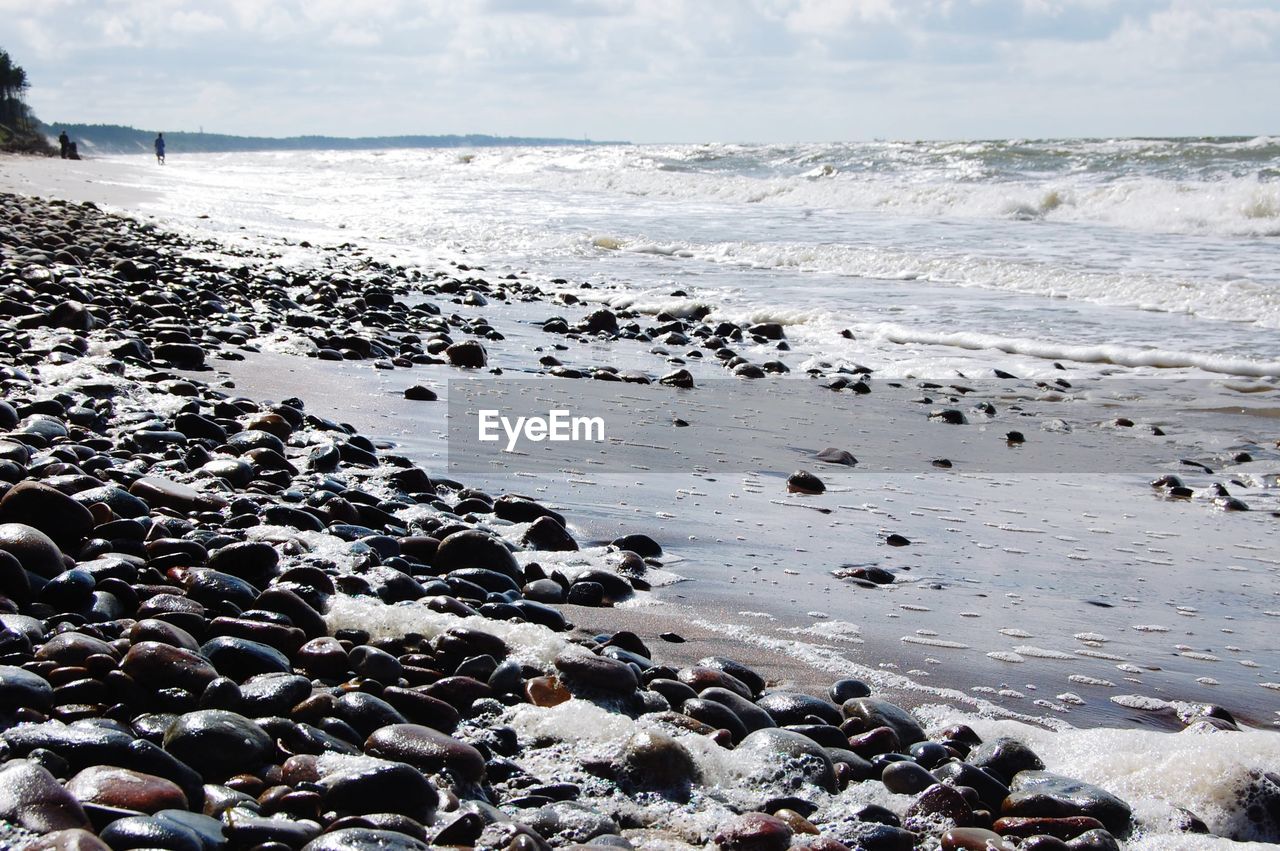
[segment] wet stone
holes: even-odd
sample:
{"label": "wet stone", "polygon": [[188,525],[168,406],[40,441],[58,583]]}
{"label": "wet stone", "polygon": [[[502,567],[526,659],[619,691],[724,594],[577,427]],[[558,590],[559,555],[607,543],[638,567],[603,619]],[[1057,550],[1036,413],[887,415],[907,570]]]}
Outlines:
{"label": "wet stone", "polygon": [[1007,783],[1020,772],[1026,770],[1037,771],[1044,770],[1044,764],[1036,754],[1022,742],[1008,737],[1001,737],[983,743],[974,748],[966,758],[966,762],[978,768],[985,769]]}
{"label": "wet stone", "polygon": [[964,796],[953,787],[940,784],[936,784],[929,787],[916,798],[906,811],[906,825],[911,826],[917,824],[923,826],[933,823],[942,823],[962,827],[969,826],[973,817],[972,811]]}
{"label": "wet stone", "polygon": [[16,558],[23,568],[38,576],[52,578],[67,568],[56,542],[39,530],[25,523],[0,523],[0,550],[4,550]]}
{"label": "wet stone", "polygon": [[19,667],[8,665],[0,665],[0,711],[16,709],[22,707],[41,710],[47,710],[53,703],[53,688],[43,677]]}
{"label": "wet stone", "polygon": [[427,843],[402,833],[368,828],[348,828],[323,834],[304,845],[301,851],[430,851],[431,847]]}
{"label": "wet stone", "polygon": [[912,761],[900,761],[888,765],[881,774],[881,781],[887,790],[896,794],[909,795],[915,795],[924,791],[937,782],[937,779],[922,767]]}
{"label": "wet stone", "polygon": [[197,832],[172,821],[145,816],[131,816],[114,821],[102,830],[100,836],[115,851],[126,851],[130,849],[165,849],[169,851],[203,851],[203,844]]}
{"label": "wet stone", "polygon": [[718,830],[713,839],[717,847],[726,851],[785,851],[790,845],[793,832],[790,826],[784,821],[772,815],[754,812],[743,814],[732,819]]}
{"label": "wet stone", "polygon": [[241,715],[223,710],[200,710],[182,715],[171,724],[164,735],[164,749],[208,778],[217,779],[258,766],[270,755],[273,744],[271,738],[257,724]]}
{"label": "wet stone", "polygon": [[0,818],[37,833],[44,833],[65,829],[89,827],[89,821],[79,802],[43,767],[26,759],[13,759],[0,766]]}
{"label": "wet stone", "polygon": [[326,774],[322,780],[324,807],[344,814],[362,814],[387,812],[401,814],[425,823],[432,822],[439,799],[435,787],[416,769],[404,763],[386,762],[371,764],[366,760]]}
{"label": "wet stone", "polygon": [[0,523],[22,523],[35,527],[49,536],[58,546],[71,551],[92,532],[94,525],[93,517],[87,508],[72,498],[49,486],[35,481],[23,481],[11,488],[0,500]]}
{"label": "wet stone", "polygon": [[403,762],[428,773],[446,771],[458,779],[466,781],[479,781],[485,774],[485,758],[473,747],[437,730],[414,724],[392,724],[377,730],[370,735],[365,743],[366,754],[389,760]]}
{"label": "wet stone", "polygon": [[67,790],[83,803],[89,803],[152,814],[162,809],[173,808],[185,809],[188,805],[186,796],[178,785],[164,778],[128,769],[106,766],[93,766],[83,770],[70,779],[66,785]]}
{"label": "wet stone", "polygon": [[1123,833],[1128,830],[1131,818],[1131,809],[1124,801],[1097,786],[1044,771],[1022,771],[1015,777],[1001,811],[1003,816],[1025,816],[1058,818],[1076,816],[1087,816],[1098,819],[1112,833]]}
{"label": "wet stone", "polygon": [[842,712],[846,718],[860,722],[864,729],[868,730],[883,726],[893,729],[902,745],[907,746],[926,739],[925,734],[919,723],[907,712],[894,704],[875,698],[867,697],[850,699],[842,705]]}
{"label": "wet stone", "polygon": [[810,495],[817,495],[825,492],[825,484],[815,475],[805,470],[799,470],[792,473],[787,479],[786,485],[789,492]]}
{"label": "wet stone", "polygon": [[556,658],[555,665],[562,683],[571,693],[580,694],[604,693],[615,695],[629,695],[635,692],[639,685],[639,679],[631,666],[616,660],[592,654],[565,652]]}
{"label": "wet stone", "polygon": [[43,835],[24,847],[24,851],[113,851],[103,841],[87,830],[76,828],[57,831]]}
{"label": "wet stone", "polygon": [[133,680],[141,685],[153,688],[183,688],[193,692],[202,691],[219,673],[203,656],[189,650],[153,641],[144,641],[133,645],[123,659],[121,667]]}
{"label": "wet stone", "polygon": [[756,758],[764,770],[798,776],[805,781],[830,792],[835,792],[837,788],[834,765],[826,750],[809,738],[798,733],[778,728],[768,728],[751,733],[742,740],[737,749],[740,753],[749,754]]}

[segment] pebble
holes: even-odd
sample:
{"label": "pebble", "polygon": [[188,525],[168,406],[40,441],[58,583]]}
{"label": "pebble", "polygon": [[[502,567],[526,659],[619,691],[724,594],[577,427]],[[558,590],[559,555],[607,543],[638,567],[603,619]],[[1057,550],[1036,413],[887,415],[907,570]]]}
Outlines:
{"label": "pebble", "polygon": [[83,809],[72,793],[65,789],[47,769],[29,760],[13,759],[0,766],[0,818],[37,833],[45,833],[76,828],[90,828],[89,821]]}
{"label": "pebble", "polygon": [[787,491],[807,495],[817,495],[825,492],[825,484],[815,475],[805,470],[797,470],[787,477]]}
{"label": "pebble", "polygon": [[1005,816],[1020,816],[1056,818],[1085,816],[1097,819],[1112,833],[1123,834],[1129,829],[1132,813],[1129,805],[1117,797],[1097,786],[1046,771],[1025,770],[1018,773],[1010,786],[1010,794],[1004,801],[1001,812]]}
{"label": "pebble", "polygon": [[428,773],[446,772],[460,780],[474,782],[481,780],[485,774],[485,760],[477,749],[437,730],[414,724],[393,724],[381,728],[372,733],[364,744],[365,753],[384,759],[406,763]]}

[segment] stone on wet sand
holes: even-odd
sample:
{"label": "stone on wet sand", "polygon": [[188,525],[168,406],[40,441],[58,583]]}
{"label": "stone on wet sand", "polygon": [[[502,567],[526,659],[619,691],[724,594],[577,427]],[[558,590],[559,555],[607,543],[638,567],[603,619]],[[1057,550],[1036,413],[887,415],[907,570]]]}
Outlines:
{"label": "stone on wet sand", "polygon": [[825,492],[825,485],[816,475],[804,470],[796,470],[787,479],[787,490],[790,492],[809,495],[817,495]]}

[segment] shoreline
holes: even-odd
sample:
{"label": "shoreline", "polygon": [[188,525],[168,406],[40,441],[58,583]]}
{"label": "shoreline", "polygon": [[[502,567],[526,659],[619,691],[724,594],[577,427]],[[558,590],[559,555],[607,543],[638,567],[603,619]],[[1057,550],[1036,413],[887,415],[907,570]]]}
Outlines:
{"label": "shoreline", "polygon": [[[589,702],[590,699],[600,699],[600,695],[597,690],[602,686],[607,694],[613,689],[616,689],[619,676],[625,680],[625,677],[620,670],[610,665],[605,665],[600,662],[594,662],[586,663],[587,667],[580,671],[574,668],[574,662],[566,660],[557,662],[556,666],[560,671],[565,681],[572,684],[574,679],[574,674],[582,678],[578,683],[574,684],[570,691],[574,691],[575,688],[581,688],[582,692],[578,696],[584,699],[584,702]],[[836,831],[838,835],[844,836],[846,844],[850,842],[857,843],[851,837],[863,835],[862,828],[855,830],[847,824],[839,828],[834,827],[836,821],[824,822],[819,817],[819,823]],[[886,722],[885,727],[892,729],[898,729],[897,735],[901,738],[912,735],[905,726],[900,729],[895,727],[895,717],[887,710],[876,709],[877,714],[873,716],[877,721],[882,721]],[[255,456],[255,461],[260,461],[263,468],[269,472],[273,467],[269,465],[279,464],[269,456],[262,454]],[[760,829],[759,820],[752,821],[748,819],[740,829],[747,831],[757,830]],[[867,727],[861,731],[851,728],[855,736],[864,735],[862,734],[870,735],[881,727]],[[860,743],[858,746],[864,748],[866,753],[871,754],[871,751],[877,746],[869,743]],[[171,493],[184,493],[176,490],[167,495],[162,492],[153,498],[160,499],[173,499]],[[1210,727],[1215,726],[1217,722],[1211,721],[1202,718],[1196,723]],[[804,832],[803,824],[808,823],[801,815],[800,821],[794,823],[801,832]],[[214,343],[214,350],[230,351],[232,350],[230,346],[224,348],[221,343]],[[598,617],[603,618],[608,618],[607,610],[590,610],[599,613]],[[364,825],[348,828],[354,830],[366,830],[371,828]],[[282,538],[273,538],[279,543],[283,543],[288,539],[289,534]],[[270,448],[265,444],[249,451],[258,451],[258,449]],[[940,792],[935,792],[933,797],[944,796],[948,793]],[[778,663],[780,668],[784,667],[785,659],[779,659]],[[926,810],[925,815],[938,815],[943,812],[935,813]],[[431,314],[422,314],[423,320],[429,320]],[[347,639],[350,643],[355,641],[354,633]],[[363,579],[366,588],[369,587],[370,579]],[[608,658],[605,656],[594,656],[593,658],[602,660]],[[151,381],[154,383],[172,379],[156,379]],[[857,765],[850,757],[850,762],[844,763],[847,765]],[[71,366],[71,361],[61,364],[61,366]],[[1094,837],[1095,841],[1100,842],[1105,842],[1099,837]],[[469,702],[464,704],[468,709],[473,708]],[[674,835],[668,835],[668,841],[674,840]],[[703,752],[699,750],[695,749],[699,756],[703,756]],[[281,470],[285,469],[275,465],[274,470]],[[976,816],[972,813],[967,818],[970,820]],[[639,617],[639,622],[644,620],[643,613]],[[717,682],[724,682],[728,685],[728,682],[722,678]],[[164,445],[164,440],[157,438],[155,439],[160,440],[160,445]],[[1220,714],[1212,716],[1221,720]],[[527,717],[523,716],[524,720],[522,724],[528,721]],[[923,830],[924,822],[918,822]],[[295,518],[296,522],[305,522],[300,519]],[[454,766],[455,769],[462,770],[460,766]],[[176,357],[180,353],[175,350],[174,353]],[[637,839],[641,838],[641,834],[637,834]],[[446,772],[451,767],[446,765]],[[539,617],[550,617],[545,615],[539,615]],[[316,848],[321,848],[324,846],[313,846]],[[282,390],[288,385],[282,385]],[[274,540],[268,536],[267,540]],[[235,388],[226,388],[233,391]],[[182,619],[176,622],[183,623]],[[925,789],[921,789],[920,792],[925,792]],[[354,449],[351,454],[355,456]],[[712,712],[708,708],[706,712]],[[956,802],[950,801],[950,805]],[[788,827],[788,831],[794,828]],[[350,648],[343,648],[349,651]],[[615,699],[617,695],[615,692],[614,695]],[[392,610],[388,608],[388,613]],[[486,711],[490,708],[486,706]],[[978,823],[982,823],[980,818]],[[364,432],[363,428],[359,431]],[[1106,846],[1097,846],[1101,848]],[[921,815],[918,811],[916,814]],[[363,448],[358,446],[355,448]],[[277,533],[269,533],[273,535]],[[759,691],[755,689],[751,691]],[[477,732],[473,730],[469,732]],[[1255,734],[1247,734],[1252,736]],[[743,819],[747,819],[744,815]],[[843,831],[842,835],[839,831]],[[929,819],[924,820],[929,822]],[[500,835],[503,832],[499,831]],[[881,833],[886,833],[882,830]],[[772,824],[771,822],[766,824]]]}
{"label": "shoreline", "polygon": [[[1130,693],[1148,700],[1213,702],[1220,699],[1214,687],[1190,682],[1195,675],[1188,669],[1180,686],[1169,682],[1164,674],[1152,673],[1156,667],[1169,667],[1159,656],[1159,646],[1150,642],[1135,644],[1132,650],[1120,654],[1125,660],[1116,659],[1122,666],[1135,664],[1148,671],[1145,680],[1154,680],[1149,687],[1127,687],[1118,681],[1110,663],[1103,659],[1077,658],[1074,670],[1055,660],[1062,652],[1073,653],[1073,639],[1069,633],[1058,638],[1056,644],[1040,644],[1038,640],[1007,638],[1000,634],[985,638],[980,634],[955,632],[963,627],[985,624],[983,620],[953,618],[942,636],[936,639],[974,645],[992,658],[1017,660],[1016,649],[1026,644],[1048,648],[1049,656],[1044,659],[1024,657],[1016,667],[1007,663],[991,662],[980,651],[975,659],[961,658],[968,652],[942,648],[932,649],[927,642],[936,640],[926,633],[919,644],[903,643],[917,640],[904,626],[896,628],[893,619],[876,626],[876,621],[884,617],[883,609],[866,610],[862,603],[849,601],[855,607],[850,613],[832,612],[836,620],[851,620],[862,627],[858,647],[839,640],[834,646],[852,660],[851,669],[875,668],[888,659],[900,661],[899,671],[915,670],[917,681],[928,684],[928,675],[942,675],[951,695],[957,690],[969,691],[975,706],[996,704],[996,709],[1019,717],[1039,715],[1083,726],[1118,724],[1141,727],[1151,725],[1168,728],[1176,723],[1168,713],[1140,712],[1129,706],[1112,704],[1109,699],[1118,695],[1127,699]],[[428,465],[440,462],[439,448],[417,440],[410,430],[420,425],[406,416],[418,417],[421,410],[398,399],[400,386],[414,383],[413,373],[370,371],[367,365],[349,364],[339,373],[316,371],[326,365],[313,359],[285,360],[286,356],[264,353],[253,357],[268,358],[267,363],[288,365],[278,381],[264,383],[273,370],[238,370],[239,364],[224,363],[245,387],[252,387],[254,392],[270,398],[285,398],[292,394],[292,381],[316,382],[304,376],[326,376],[320,384],[332,382],[343,389],[336,394],[315,400],[330,406],[327,410],[334,412],[348,411],[350,417],[357,420],[362,429],[397,443],[417,460]],[[688,545],[699,563],[705,563],[693,585],[680,586],[681,591],[688,590],[698,599],[705,599],[720,610],[719,624],[748,628],[753,620],[736,615],[745,602],[747,608],[757,608],[730,585],[724,585],[717,579],[713,580],[714,591],[696,589],[712,578],[717,561],[715,548],[705,542]],[[496,301],[476,312],[487,317],[494,311],[504,311],[496,319],[505,334],[514,336],[493,349],[493,356],[510,369],[527,370],[532,350],[548,342],[545,335],[519,329],[527,323],[528,313],[510,313],[503,302]],[[614,509],[599,513],[597,506],[610,505],[608,493],[597,490],[561,486],[556,496],[561,503],[574,505],[574,519],[590,522],[586,532],[606,541],[627,530],[618,526],[621,514]],[[830,604],[814,597],[801,585],[791,581],[787,596],[801,599],[787,611],[773,609],[773,615],[782,617],[779,626],[791,629],[824,627],[820,620],[807,625],[802,614],[807,611],[829,611]],[[120,195],[119,184],[136,183],[141,179],[131,173],[136,167],[132,163],[114,161],[95,165],[105,167],[106,175],[91,185],[105,203],[129,204],[129,199]],[[594,346],[591,355],[598,362],[614,363],[623,369],[642,364],[651,356],[619,339],[609,348]],[[939,627],[930,622],[941,613],[927,595],[913,594],[904,599],[906,588],[896,587],[896,595],[884,599],[889,606],[894,599],[912,609],[933,610],[916,616],[925,620],[918,626],[938,632]],[[1241,716],[1261,725],[1276,723],[1267,710],[1268,695],[1246,681],[1239,685],[1249,697],[1249,709]],[[278,241],[273,238],[259,241],[272,253],[285,255],[290,262],[309,254],[290,240]],[[755,581],[748,574],[735,581],[789,582],[784,557],[772,558],[773,567]],[[1028,617],[1020,615],[991,626],[1008,627],[1011,634],[1041,632],[1027,623]],[[1166,624],[1160,612],[1153,610],[1131,614],[1129,624]],[[696,510],[687,524],[677,524],[672,531],[683,537],[682,529],[715,519]],[[775,537],[760,541],[762,547],[786,547],[778,550],[781,557],[793,546],[790,541]],[[1087,703],[1084,707],[1056,700],[1058,694],[1082,695]],[[608,292],[570,288],[584,298],[610,299]],[[428,432],[442,428],[442,416],[434,412],[424,426]],[[549,305],[547,311],[561,311],[574,316],[583,309],[581,305],[571,308]],[[779,509],[765,503],[756,505],[756,509],[786,515],[794,509]],[[748,549],[735,556],[740,561],[745,558],[760,564],[759,556]],[[961,491],[950,499],[971,500],[982,491]],[[1011,549],[1021,548],[1016,531],[1004,546]],[[792,642],[804,636],[780,634],[773,639]],[[822,570],[816,577],[808,573],[801,577],[811,584],[827,572]],[[1105,658],[1116,647],[1093,647]],[[922,698],[910,693],[898,695],[909,703]],[[1001,512],[1007,509],[999,503],[995,503],[985,511]],[[1035,684],[1041,694],[1022,688],[1021,683]],[[816,691],[823,673],[815,672],[812,683]],[[392,407],[412,414],[384,413],[383,409]],[[949,581],[971,581],[962,572]],[[855,488],[867,479],[854,476],[851,483]],[[433,385],[438,393],[444,394],[443,381]],[[846,500],[827,500],[828,505],[843,505]],[[930,530],[931,537],[939,537],[945,529]],[[800,653],[807,655],[812,651],[807,647],[799,647]],[[146,165],[140,165],[144,176],[152,170]],[[899,610],[898,620],[912,616]],[[1153,467],[1149,477],[1155,478],[1159,471]],[[1116,638],[1112,632],[1113,627],[1101,631]],[[1089,685],[1112,681],[1118,685]],[[698,375],[714,375],[709,372],[694,370]],[[1146,633],[1152,638],[1159,638],[1162,633]],[[660,519],[654,528],[662,528],[665,521]],[[1184,604],[1198,605],[1195,600],[1184,600]],[[1213,481],[1207,478],[1202,481],[1205,488]],[[1141,637],[1130,630],[1130,640]],[[1057,708],[1044,703],[1032,704],[1046,699]],[[1185,642],[1195,648],[1197,642],[1193,640]],[[1092,652],[1087,646],[1079,649],[1086,653]],[[1066,673],[1071,673],[1072,682],[1067,682]],[[368,392],[371,387],[379,388],[378,392]],[[1221,676],[1213,671],[1205,671],[1217,677]],[[539,308],[532,309],[536,319]],[[1224,627],[1236,625],[1218,622]],[[746,481],[747,488],[757,487]],[[1069,549],[1062,553],[1071,558]],[[1011,569],[1021,569],[1011,562]],[[928,510],[929,502],[920,506]],[[916,564],[908,558],[906,565]],[[6,176],[0,171],[0,182]],[[756,644],[754,653],[762,649]]]}

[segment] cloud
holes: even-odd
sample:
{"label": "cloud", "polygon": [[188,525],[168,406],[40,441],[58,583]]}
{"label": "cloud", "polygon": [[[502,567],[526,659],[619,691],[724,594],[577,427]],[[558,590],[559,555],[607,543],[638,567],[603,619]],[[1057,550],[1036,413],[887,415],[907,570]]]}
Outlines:
{"label": "cloud", "polygon": [[643,139],[730,140],[914,136],[1066,135],[1173,132],[1262,132],[1275,129],[1280,113],[1265,81],[1280,78],[1280,9],[1270,0],[495,0],[226,0],[222,3],[61,0],[0,0],[5,46],[31,73],[36,112],[59,121],[83,118],[273,134],[350,132],[342,116],[358,116],[360,133],[463,131]]}

